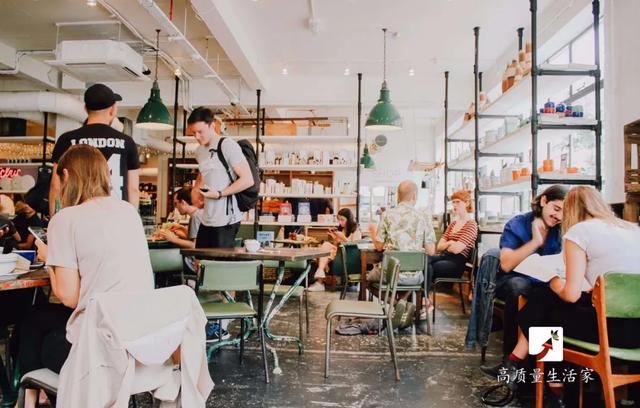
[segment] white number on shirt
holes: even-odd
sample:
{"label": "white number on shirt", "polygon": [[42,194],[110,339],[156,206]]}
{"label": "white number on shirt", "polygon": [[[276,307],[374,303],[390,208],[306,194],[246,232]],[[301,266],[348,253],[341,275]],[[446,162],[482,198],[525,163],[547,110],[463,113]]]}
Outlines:
{"label": "white number on shirt", "polygon": [[112,186],[111,195],[116,198],[122,199],[122,191],[124,183],[124,177],[120,173],[120,162],[121,154],[112,154],[108,161],[108,166],[110,170],[111,178],[111,188]]}

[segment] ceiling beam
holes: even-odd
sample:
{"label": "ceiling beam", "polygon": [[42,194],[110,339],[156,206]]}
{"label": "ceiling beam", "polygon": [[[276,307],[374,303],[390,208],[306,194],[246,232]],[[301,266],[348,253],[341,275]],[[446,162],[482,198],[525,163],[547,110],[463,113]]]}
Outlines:
{"label": "ceiling beam", "polygon": [[194,9],[202,19],[216,40],[221,46],[240,74],[245,82],[251,89],[260,89],[264,92],[268,87],[267,76],[258,61],[257,55],[245,31],[246,24],[241,23],[234,11],[230,0],[191,0]]}
{"label": "ceiling beam", "polygon": [[[48,89],[56,89],[60,88],[60,75],[58,71],[49,65],[42,62],[28,55],[23,55],[18,58],[18,50],[5,44],[0,42],[0,64],[4,65],[10,70],[17,67],[17,73],[13,74],[19,77],[35,81],[40,85]],[[0,75],[0,81],[4,80],[6,75]]]}

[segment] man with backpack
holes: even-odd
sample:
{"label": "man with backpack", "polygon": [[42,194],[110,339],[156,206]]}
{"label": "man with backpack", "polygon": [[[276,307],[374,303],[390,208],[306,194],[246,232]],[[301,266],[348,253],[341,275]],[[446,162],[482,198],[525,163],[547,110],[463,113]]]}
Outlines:
{"label": "man with backpack", "polygon": [[198,163],[199,174],[192,191],[192,198],[196,201],[204,197],[204,208],[201,225],[196,238],[196,248],[234,248],[236,235],[243,217],[242,212],[252,208],[257,200],[258,186],[257,165],[253,150],[229,138],[220,137],[220,122],[215,119],[214,111],[200,106],[192,112],[187,120],[189,133],[195,137],[199,145],[196,150],[196,159]]}

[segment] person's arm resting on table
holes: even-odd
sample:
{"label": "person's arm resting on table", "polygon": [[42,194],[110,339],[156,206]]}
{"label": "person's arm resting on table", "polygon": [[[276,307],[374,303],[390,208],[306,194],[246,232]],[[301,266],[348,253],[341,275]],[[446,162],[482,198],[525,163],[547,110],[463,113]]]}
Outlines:
{"label": "person's arm resting on table", "polygon": [[583,242],[577,243],[571,239],[565,238],[563,246],[566,275],[566,282],[559,277],[553,278],[550,282],[550,288],[564,301],[570,303],[574,303],[580,299],[582,291],[582,284],[585,277],[587,265],[587,256],[585,251],[581,246],[586,247],[584,240],[586,240],[586,234],[582,234],[580,238]]}

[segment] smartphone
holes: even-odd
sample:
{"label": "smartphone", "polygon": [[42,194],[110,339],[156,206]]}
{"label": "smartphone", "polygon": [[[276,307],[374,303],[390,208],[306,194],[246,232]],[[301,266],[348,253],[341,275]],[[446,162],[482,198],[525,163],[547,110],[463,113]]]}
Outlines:
{"label": "smartphone", "polygon": [[29,232],[33,235],[36,239],[45,244],[47,243],[46,234],[46,233],[42,227],[28,227]]}

